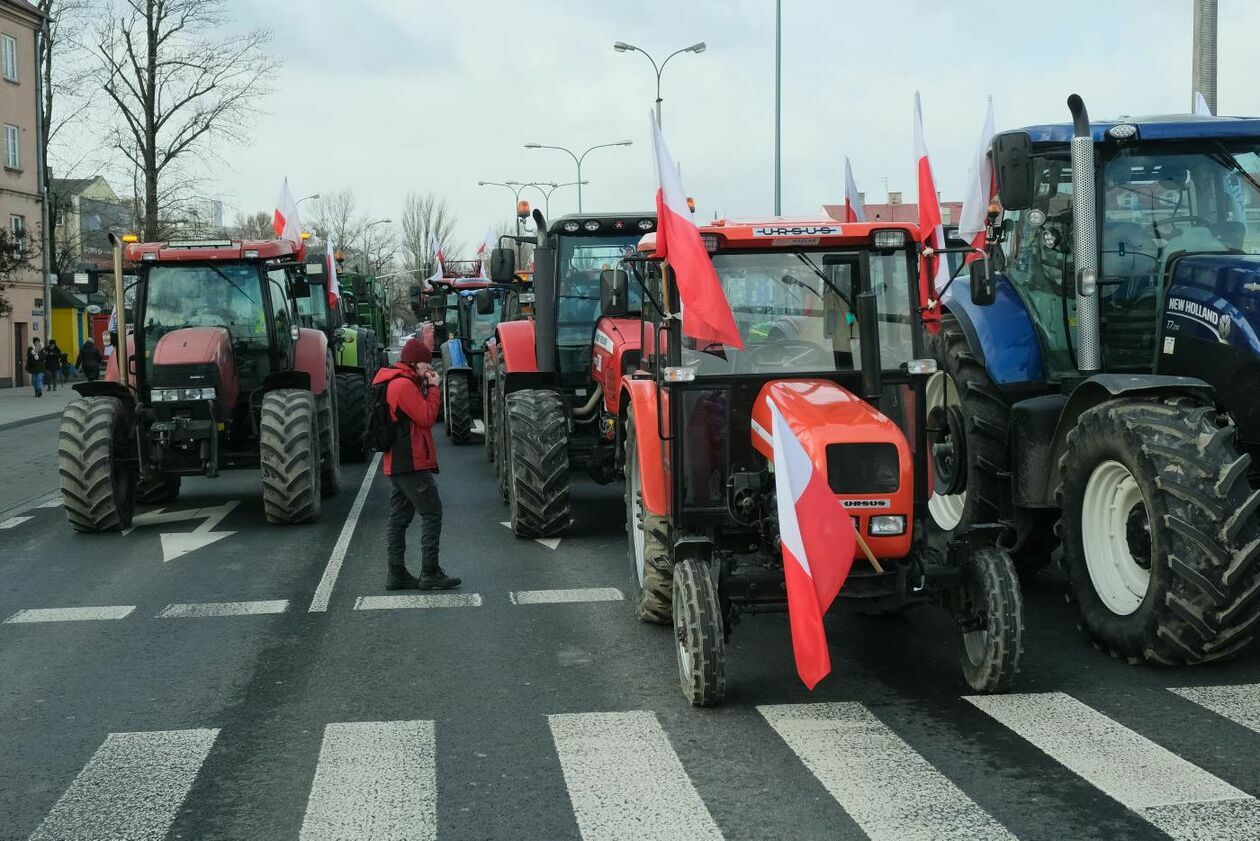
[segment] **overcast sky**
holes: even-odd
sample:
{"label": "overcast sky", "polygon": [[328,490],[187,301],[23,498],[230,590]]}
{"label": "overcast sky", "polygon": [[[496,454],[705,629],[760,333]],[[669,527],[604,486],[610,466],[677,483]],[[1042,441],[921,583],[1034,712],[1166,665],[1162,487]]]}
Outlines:
{"label": "overcast sky", "polygon": [[[367,213],[396,218],[408,190],[433,190],[453,202],[464,244],[479,242],[486,227],[511,217],[513,197],[503,188],[477,187],[478,180],[574,181],[574,162],[560,151],[523,149],[529,141],[580,148],[630,138],[633,147],[595,150],[583,165],[585,210],[650,208],[655,190],[647,122],[656,80],[644,56],[612,51],[616,39],[639,45],[659,60],[673,50],[703,39],[707,52],[677,56],[665,70],[664,130],[701,217],[763,215],[773,210],[774,0],[636,0],[629,2],[542,0],[306,0],[298,6],[276,0],[235,0],[242,18],[270,27],[285,63],[248,148],[223,154],[231,168],[216,180],[230,210],[271,209],[283,174],[299,195],[351,186]],[[922,91],[927,140],[944,198],[959,198],[988,95],[994,95],[998,129],[1067,119],[1066,95],[1080,92],[1095,118],[1189,110],[1192,0],[896,0],[783,0],[783,214],[816,214],[823,203],[843,201],[843,156],[850,155],[859,186],[871,201],[883,201],[885,185],[914,202],[912,104],[915,89]],[[1231,115],[1260,115],[1260,1],[1219,0],[1219,111]],[[573,187],[553,195],[552,216],[577,209]]]}

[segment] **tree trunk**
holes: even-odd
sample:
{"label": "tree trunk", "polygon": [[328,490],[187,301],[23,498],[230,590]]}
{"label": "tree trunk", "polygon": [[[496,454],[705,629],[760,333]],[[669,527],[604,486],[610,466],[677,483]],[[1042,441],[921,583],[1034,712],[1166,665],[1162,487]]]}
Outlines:
{"label": "tree trunk", "polygon": [[158,47],[158,13],[154,0],[148,0],[146,7],[146,46],[147,50],[144,86],[145,111],[145,138],[143,152],[144,174],[144,240],[151,242],[159,240],[157,143],[156,100]]}

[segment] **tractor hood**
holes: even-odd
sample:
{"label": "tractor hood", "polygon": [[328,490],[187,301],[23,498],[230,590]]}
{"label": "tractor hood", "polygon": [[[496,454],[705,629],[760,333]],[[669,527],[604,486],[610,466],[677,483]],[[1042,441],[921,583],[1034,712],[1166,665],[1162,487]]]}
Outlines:
{"label": "tractor hood", "polygon": [[227,407],[234,406],[239,394],[239,383],[236,376],[230,333],[224,327],[189,327],[172,331],[160,337],[153,351],[151,388],[215,388],[220,404]]}

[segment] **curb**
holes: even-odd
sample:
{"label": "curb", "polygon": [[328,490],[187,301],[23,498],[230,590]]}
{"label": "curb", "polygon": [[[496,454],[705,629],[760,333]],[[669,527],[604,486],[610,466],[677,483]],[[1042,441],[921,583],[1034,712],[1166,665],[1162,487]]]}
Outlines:
{"label": "curb", "polygon": [[0,431],[3,431],[52,419],[58,418],[63,414],[60,411],[27,418],[21,420],[4,423],[0,423]]}

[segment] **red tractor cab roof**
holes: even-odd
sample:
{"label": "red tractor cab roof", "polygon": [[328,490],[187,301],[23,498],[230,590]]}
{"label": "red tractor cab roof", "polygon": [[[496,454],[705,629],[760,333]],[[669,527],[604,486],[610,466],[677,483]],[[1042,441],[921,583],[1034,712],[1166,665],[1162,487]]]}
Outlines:
{"label": "red tractor cab roof", "polygon": [[288,240],[225,240],[195,240],[143,243],[128,243],[123,251],[125,259],[135,262],[202,262],[213,261],[236,262],[257,260],[264,261],[286,258],[301,259],[305,249],[305,245],[299,246]]}
{"label": "red tractor cab roof", "polygon": [[827,246],[842,247],[865,246],[877,247],[874,234],[881,231],[904,231],[904,242],[894,247],[903,247],[919,239],[918,226],[912,223],[890,222],[839,223],[833,219],[795,219],[773,218],[765,220],[717,220],[699,229],[709,251],[737,249],[763,249],[781,247],[804,247]]}

